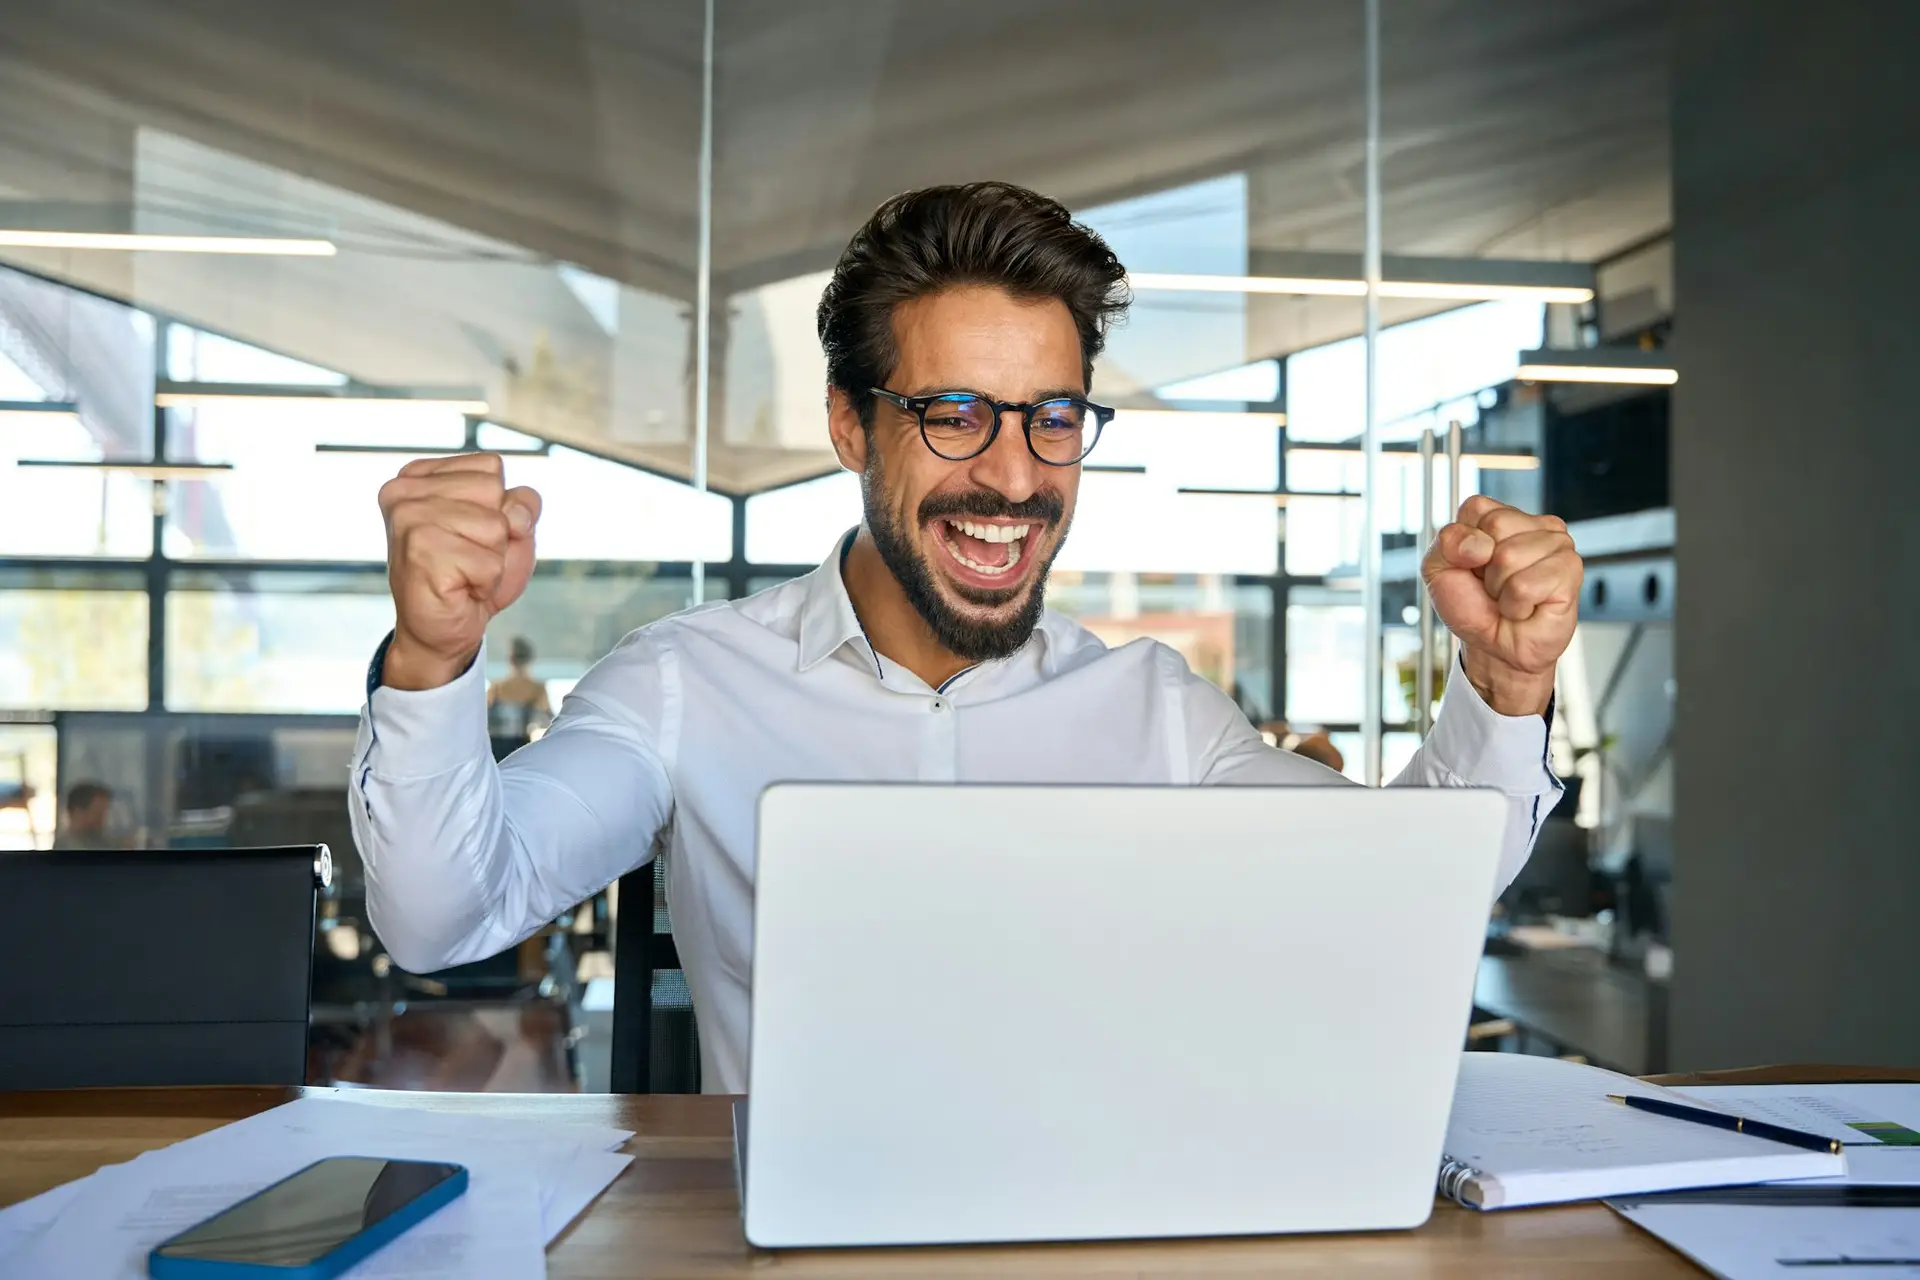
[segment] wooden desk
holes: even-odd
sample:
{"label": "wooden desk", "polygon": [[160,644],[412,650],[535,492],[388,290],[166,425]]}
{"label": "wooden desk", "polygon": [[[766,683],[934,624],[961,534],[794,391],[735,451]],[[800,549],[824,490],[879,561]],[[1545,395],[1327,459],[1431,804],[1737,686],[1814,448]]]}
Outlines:
{"label": "wooden desk", "polygon": [[[635,1163],[550,1251],[549,1274],[555,1280],[746,1276],[772,1265],[795,1275],[1087,1275],[1147,1277],[1224,1273],[1426,1278],[1551,1275],[1677,1277],[1704,1273],[1597,1204],[1482,1214],[1440,1203],[1428,1225],[1411,1233],[1126,1244],[761,1253],[742,1239],[732,1165],[729,1099],[697,1096],[507,1095],[357,1092],[356,1101],[512,1117],[585,1121],[635,1130]],[[0,1094],[0,1207],[113,1163],[305,1094],[334,1091],[234,1088],[122,1090]],[[1841,1068],[1776,1068],[1724,1077],[1742,1082],[1920,1078],[1920,1073],[1879,1073]]]}
{"label": "wooden desk", "polygon": [[1654,1020],[1665,1016],[1664,1001],[1656,1000],[1652,982],[1642,975],[1611,965],[1603,953],[1585,947],[1508,956],[1487,954],[1481,960],[1476,979],[1474,1006],[1497,1017],[1507,1019],[1559,1046],[1561,1052],[1582,1054],[1595,1064],[1631,1074],[1663,1069]]}

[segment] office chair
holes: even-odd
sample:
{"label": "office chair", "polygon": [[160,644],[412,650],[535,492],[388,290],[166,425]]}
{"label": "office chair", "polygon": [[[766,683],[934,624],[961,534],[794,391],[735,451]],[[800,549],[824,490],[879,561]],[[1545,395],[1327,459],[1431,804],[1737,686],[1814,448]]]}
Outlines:
{"label": "office chair", "polygon": [[662,999],[656,1000],[656,978],[681,969],[676,946],[658,904],[663,901],[664,860],[659,857],[620,878],[614,930],[614,996],[610,1052],[610,1088],[613,1093],[646,1093],[661,1085],[660,1092],[690,1092],[698,1089],[698,1043],[691,1004],[682,982],[660,982]]}
{"label": "office chair", "polygon": [[316,893],[331,880],[331,855],[324,844],[261,849],[0,854],[0,1090],[163,1085],[299,1085],[305,1078]]}

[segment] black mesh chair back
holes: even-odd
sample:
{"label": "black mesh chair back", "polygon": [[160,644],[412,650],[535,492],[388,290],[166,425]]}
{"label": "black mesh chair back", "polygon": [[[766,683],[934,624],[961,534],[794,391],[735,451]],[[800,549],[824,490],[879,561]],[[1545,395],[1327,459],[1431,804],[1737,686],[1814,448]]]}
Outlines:
{"label": "black mesh chair back", "polygon": [[325,845],[263,849],[22,853],[0,854],[0,1090],[172,1085],[297,1085],[305,1082],[316,894],[331,870]]}

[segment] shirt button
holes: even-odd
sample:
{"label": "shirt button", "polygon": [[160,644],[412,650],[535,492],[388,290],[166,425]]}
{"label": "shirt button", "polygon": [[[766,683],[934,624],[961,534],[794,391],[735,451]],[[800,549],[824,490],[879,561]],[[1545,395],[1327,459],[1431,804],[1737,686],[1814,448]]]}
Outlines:
{"label": "shirt button", "polygon": [[947,706],[946,702],[940,699],[934,699],[930,705],[930,710],[937,713],[945,710]]}

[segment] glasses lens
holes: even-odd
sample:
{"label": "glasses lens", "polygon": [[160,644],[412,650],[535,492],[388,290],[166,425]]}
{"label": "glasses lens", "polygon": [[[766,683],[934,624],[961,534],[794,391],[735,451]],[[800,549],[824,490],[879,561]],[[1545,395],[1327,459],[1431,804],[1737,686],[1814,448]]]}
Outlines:
{"label": "glasses lens", "polygon": [[973,456],[982,450],[993,426],[994,413],[990,405],[979,397],[967,395],[938,396],[927,406],[924,417],[924,433],[927,442],[936,454],[952,460],[960,460]]}
{"label": "glasses lens", "polygon": [[1044,402],[1034,408],[1029,436],[1034,452],[1045,461],[1059,465],[1066,465],[1079,461],[1091,448],[1098,430],[1094,416],[1084,403],[1063,399]]}

